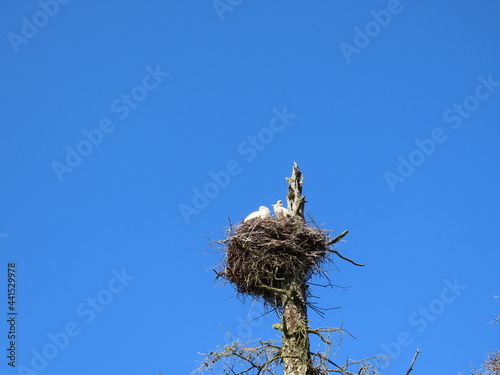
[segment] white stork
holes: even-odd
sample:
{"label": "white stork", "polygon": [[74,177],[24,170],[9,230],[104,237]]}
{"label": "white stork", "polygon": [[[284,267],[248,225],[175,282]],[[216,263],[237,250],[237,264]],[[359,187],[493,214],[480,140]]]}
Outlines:
{"label": "white stork", "polygon": [[258,218],[263,219],[270,216],[270,210],[265,206],[260,206],[258,211],[253,212],[247,216],[244,220],[244,222],[248,221],[249,220]]}
{"label": "white stork", "polygon": [[283,202],[280,200],[278,200],[276,204],[272,205],[277,218],[279,219],[283,219],[286,217],[291,217],[292,215],[289,209],[283,207]]}

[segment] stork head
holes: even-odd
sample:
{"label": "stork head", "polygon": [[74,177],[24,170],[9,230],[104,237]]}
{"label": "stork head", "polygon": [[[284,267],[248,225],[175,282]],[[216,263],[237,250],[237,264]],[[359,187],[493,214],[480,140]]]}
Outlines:
{"label": "stork head", "polygon": [[276,208],[278,207],[282,207],[283,203],[282,200],[278,200],[277,203],[272,205],[272,206]]}

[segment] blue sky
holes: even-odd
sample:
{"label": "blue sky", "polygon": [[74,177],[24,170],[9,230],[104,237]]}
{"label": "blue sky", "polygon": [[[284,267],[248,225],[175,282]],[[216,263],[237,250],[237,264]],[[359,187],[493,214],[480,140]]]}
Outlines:
{"label": "blue sky", "polygon": [[[313,289],[323,307],[339,307],[322,318],[311,311],[312,326],[345,326],[357,339],[345,338],[338,359],[358,358],[387,353],[395,357],[383,374],[403,374],[418,347],[422,350],[413,374],[456,374],[482,362],[486,351],[499,349],[498,328],[488,324],[500,309],[494,295],[500,295],[498,236],[499,211],[500,75],[500,5],[495,1],[330,1],[326,2],[204,1],[93,2],[42,0],[38,2],[3,2],[0,13],[2,29],[1,110],[0,261],[6,291],[7,264],[16,262],[16,368],[9,367],[4,356],[0,366],[5,374],[189,374],[196,366],[198,354],[225,343],[224,329],[238,338],[275,338],[274,315],[243,324],[263,311],[261,305],[238,301],[231,286],[218,286],[210,267],[220,261],[220,255],[208,253],[208,238],[260,207],[285,198],[286,181],[295,160],[305,175],[306,210],[326,229],[351,231],[338,249],[367,267],[338,262],[329,275],[334,283],[350,289]],[[7,296],[3,294],[1,348],[8,349]]]}

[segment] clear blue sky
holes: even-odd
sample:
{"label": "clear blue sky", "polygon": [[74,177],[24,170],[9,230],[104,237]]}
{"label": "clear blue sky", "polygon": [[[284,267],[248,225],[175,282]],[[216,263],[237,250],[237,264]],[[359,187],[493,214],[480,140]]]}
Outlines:
{"label": "clear blue sky", "polygon": [[[0,367],[4,374],[190,374],[199,354],[224,343],[224,328],[237,337],[272,338],[273,315],[242,325],[253,304],[241,305],[230,286],[218,287],[209,266],[218,263],[220,256],[208,253],[208,236],[262,206],[284,198],[293,160],[303,169],[308,212],[327,229],[351,231],[339,250],[367,267],[359,268],[340,261],[331,273],[333,282],[349,290],[314,288],[323,307],[344,307],[329,312],[324,319],[311,312],[312,326],[342,325],[358,338],[344,340],[338,361],[392,352],[395,358],[383,374],[404,374],[417,347],[423,351],[412,374],[464,374],[484,359],[486,350],[500,349],[499,328],[488,324],[500,310],[499,238],[500,50],[500,6],[497,1],[329,1],[311,2],[222,0],[218,3],[207,1],[92,2],[43,0],[39,2],[4,2],[0,7],[2,37],[0,171],[0,261],[2,288],[0,348],[7,353],[7,263],[16,262],[16,370],[8,366],[3,354]],[[257,303],[249,316],[262,310]]]}

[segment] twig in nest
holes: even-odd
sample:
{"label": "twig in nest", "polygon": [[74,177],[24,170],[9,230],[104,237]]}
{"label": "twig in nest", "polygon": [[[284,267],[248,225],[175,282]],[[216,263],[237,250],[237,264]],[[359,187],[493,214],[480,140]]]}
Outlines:
{"label": "twig in nest", "polygon": [[339,235],[327,243],[327,246],[329,246],[339,241],[349,233],[349,232],[350,231],[346,230]]}
{"label": "twig in nest", "polygon": [[[346,230],[340,234],[333,239],[327,242],[326,246],[330,246],[338,242],[350,232]],[[340,257],[340,258],[349,262],[357,266],[364,266],[366,265],[357,263],[350,259],[342,255],[337,251],[332,249],[328,249],[328,251],[333,253]]]}

